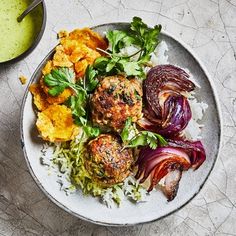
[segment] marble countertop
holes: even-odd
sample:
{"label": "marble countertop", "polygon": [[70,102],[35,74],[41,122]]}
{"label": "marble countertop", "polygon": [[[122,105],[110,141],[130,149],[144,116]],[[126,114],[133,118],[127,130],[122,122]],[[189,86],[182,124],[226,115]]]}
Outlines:
{"label": "marble countertop", "polygon": [[[56,235],[74,235],[82,236],[91,235],[95,236],[112,235],[142,236],[147,235],[236,235],[236,116],[236,0],[87,0],[46,0],[48,17],[45,33],[40,43],[33,53],[24,60],[9,66],[0,67],[0,208],[0,234],[5,236],[14,235],[24,236],[33,235],[47,236]],[[18,78],[23,75],[29,78],[39,63],[44,57],[57,43],[56,34],[61,29],[71,30],[78,27],[91,26],[107,22],[130,21],[134,15],[142,17],[144,21],[151,25],[159,23],[174,36],[180,38],[191,47],[206,66],[215,83],[219,95],[223,117],[223,141],[222,150],[212,173],[201,191],[192,201],[179,211],[157,222],[137,226],[122,228],[103,227],[82,221],[68,214],[52,203],[39,189],[28,172],[19,141],[20,139],[19,127],[20,107],[26,87],[21,84]]]}

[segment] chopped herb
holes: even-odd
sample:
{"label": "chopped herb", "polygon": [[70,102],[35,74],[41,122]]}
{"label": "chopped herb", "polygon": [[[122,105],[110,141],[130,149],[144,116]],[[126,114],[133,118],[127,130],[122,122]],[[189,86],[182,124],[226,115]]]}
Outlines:
{"label": "chopped herb", "polygon": [[142,63],[147,63],[150,59],[150,55],[155,49],[159,42],[158,41],[158,36],[161,30],[161,25],[157,25],[153,28],[149,28],[146,24],[142,22],[142,19],[138,17],[134,17],[132,23],[131,21],[131,26],[132,34],[135,39],[134,44],[140,47],[141,49],[141,53],[139,57],[139,62]]}
{"label": "chopped herb", "polygon": [[149,145],[151,149],[156,149],[158,145],[162,146],[167,145],[167,141],[161,135],[148,131],[140,131],[135,137],[130,140],[128,145],[126,146],[133,148],[139,146],[145,146]]}
{"label": "chopped herb", "polygon": [[45,166],[49,166],[49,164],[45,162],[44,157],[40,157],[39,162],[40,160],[40,164]]}
{"label": "chopped herb", "polygon": [[126,121],[125,126],[121,133],[121,137],[123,142],[125,145],[125,147],[129,147],[132,148],[140,146],[146,146],[148,145],[153,149],[157,148],[158,145],[163,146],[167,144],[167,141],[160,135],[156,133],[148,131],[138,131],[134,124],[132,124],[132,122],[131,118],[128,118]]}
{"label": "chopped herb", "polygon": [[77,95],[69,97],[70,98],[66,101],[66,105],[72,110],[72,114],[74,118],[75,123],[78,125],[86,125],[87,121],[87,115],[86,111],[87,101],[87,94],[85,93],[81,93],[81,92],[77,94]]}
{"label": "chopped herb", "polygon": [[[132,121],[131,117],[130,117],[126,120],[125,125],[121,133],[121,138],[124,143],[130,139],[129,136],[130,132],[131,134],[131,129],[135,128],[134,127],[133,125],[132,127]],[[134,134],[135,136],[135,133]]]}
{"label": "chopped herb", "polygon": [[63,68],[54,69],[48,74],[43,79],[45,84],[50,87],[50,88],[48,92],[51,96],[57,96],[62,93],[65,89],[69,87],[73,89],[77,94],[79,92],[77,91],[85,90],[82,87],[75,83],[75,75],[73,70],[69,68],[67,68],[61,67]]}
{"label": "chopped herb", "polygon": [[94,127],[87,125],[88,126],[84,126],[83,128],[86,134],[89,138],[94,138],[100,135],[101,131],[98,127]]}
{"label": "chopped herb", "polygon": [[97,86],[99,82],[97,78],[96,78],[98,73],[92,66],[88,65],[86,69],[85,76],[85,82],[84,86],[86,90],[86,91],[91,92],[93,92]]}

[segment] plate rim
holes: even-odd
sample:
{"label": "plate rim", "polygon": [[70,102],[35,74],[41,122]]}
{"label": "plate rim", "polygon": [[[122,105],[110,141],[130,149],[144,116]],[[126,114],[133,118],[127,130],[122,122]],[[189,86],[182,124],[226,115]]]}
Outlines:
{"label": "plate rim", "polygon": [[[203,182],[200,186],[198,190],[191,197],[191,198],[182,205],[166,214],[160,217],[150,220],[134,223],[127,223],[123,224],[115,223],[109,223],[101,221],[94,220],[90,218],[85,217],[73,211],[64,205],[56,199],[43,187],[41,183],[36,176],[32,168],[25,148],[23,125],[24,110],[26,101],[29,91],[29,87],[32,83],[38,70],[39,70],[47,57],[55,51],[55,47],[45,56],[37,67],[34,71],[26,88],[24,94],[21,105],[20,112],[20,138],[21,146],[27,166],[31,175],[33,179],[37,185],[46,196],[56,205],[65,211],[74,216],[85,221],[99,225],[106,226],[122,227],[123,226],[133,226],[147,223],[151,223],[162,219],[176,212],[181,209],[185,206],[197,196],[207,181],[212,171],[221,152],[222,146],[223,125],[221,105],[220,105],[218,93],[212,78],[205,66],[201,61],[198,56],[190,46],[189,46],[181,39],[177,36],[173,36],[166,30],[162,30],[161,34],[168,37],[172,39],[185,48],[197,62],[206,76],[212,90],[214,99],[215,100],[217,113],[219,120],[219,140],[217,153],[214,158],[213,163],[206,177]],[[127,25],[131,22],[112,22],[100,24],[90,27],[92,29],[103,26],[116,25]]]}

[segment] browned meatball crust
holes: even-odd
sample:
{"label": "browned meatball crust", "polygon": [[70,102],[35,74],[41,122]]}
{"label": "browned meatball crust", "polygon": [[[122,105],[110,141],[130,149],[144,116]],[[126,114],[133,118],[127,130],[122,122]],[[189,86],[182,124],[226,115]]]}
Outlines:
{"label": "browned meatball crust", "polygon": [[122,150],[122,146],[118,138],[112,135],[108,134],[103,134],[88,143],[88,156],[85,162],[85,165],[88,171],[94,179],[97,182],[101,185],[107,187],[123,181],[130,173],[130,167],[133,162],[133,158],[131,150],[126,149]]}
{"label": "browned meatball crust", "polygon": [[121,131],[124,126],[125,122],[128,117],[131,117],[133,122],[137,122],[141,118],[142,114],[142,89],[140,83],[135,79],[128,79],[122,76],[108,76],[103,79],[93,95],[91,99],[92,116],[93,122],[101,126],[117,131]]}

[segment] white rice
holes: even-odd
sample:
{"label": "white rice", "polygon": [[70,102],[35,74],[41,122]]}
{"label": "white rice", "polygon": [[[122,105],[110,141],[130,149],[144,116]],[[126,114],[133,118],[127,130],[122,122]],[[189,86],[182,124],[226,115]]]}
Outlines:
{"label": "white rice", "polygon": [[[140,55],[140,53],[137,53],[140,49],[141,48],[136,47],[131,45],[121,49],[118,55],[123,56],[129,56],[133,55],[135,56],[131,57],[132,62],[133,61],[137,61]],[[138,54],[134,55],[136,53]]]}
{"label": "white rice", "polygon": [[153,66],[164,64],[169,64],[168,59],[168,54],[167,56],[168,48],[168,47],[165,41],[161,41],[158,45],[155,50],[151,55],[151,62]]}
{"label": "white rice", "polygon": [[198,100],[194,97],[193,96],[188,99],[190,106],[192,114],[192,118],[189,122],[187,126],[184,131],[184,133],[187,139],[197,140],[202,139],[201,134],[202,129],[204,126],[204,125],[200,123],[203,118],[205,112],[208,107],[208,106],[206,103],[202,102],[198,102]]}

